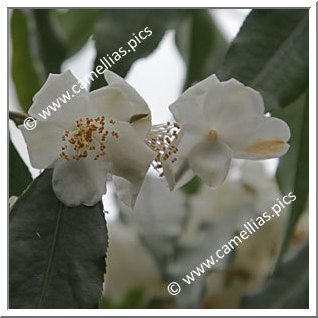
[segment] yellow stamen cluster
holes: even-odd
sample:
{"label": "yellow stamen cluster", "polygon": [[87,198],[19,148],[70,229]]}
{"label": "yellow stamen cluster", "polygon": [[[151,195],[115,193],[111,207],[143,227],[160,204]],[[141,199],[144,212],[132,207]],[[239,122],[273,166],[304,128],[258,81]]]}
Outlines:
{"label": "yellow stamen cluster", "polygon": [[162,167],[162,160],[166,161],[170,158],[172,164],[178,159],[172,156],[178,152],[178,148],[173,144],[174,140],[178,138],[178,134],[180,130],[180,127],[178,123],[172,123],[168,122],[166,123],[152,126],[151,132],[148,135],[146,139],[146,144],[153,150],[158,153],[156,157],[152,164],[153,168],[159,173],[159,176],[163,177],[164,173]]}
{"label": "yellow stamen cluster", "polygon": [[[105,116],[94,118],[86,118],[85,120],[81,118],[76,121],[76,127],[73,131],[66,130],[62,137],[62,141],[65,141],[64,145],[61,147],[62,151],[59,155],[66,160],[72,159],[77,160],[88,157],[90,151],[93,156],[93,160],[97,160],[102,156],[106,155],[106,147],[105,142],[106,138],[110,133],[112,137],[119,138],[119,134],[114,130],[110,132],[106,129]],[[116,122],[113,119],[110,119],[108,124],[115,125]]]}

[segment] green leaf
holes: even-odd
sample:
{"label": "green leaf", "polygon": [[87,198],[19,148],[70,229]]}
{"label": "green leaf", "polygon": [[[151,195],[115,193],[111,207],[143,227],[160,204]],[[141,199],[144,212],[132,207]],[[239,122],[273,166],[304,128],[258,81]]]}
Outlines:
{"label": "green leaf", "polygon": [[19,196],[25,189],[32,180],[31,174],[15,148],[10,139],[9,141],[9,196],[16,195],[14,196]]}
{"label": "green leaf", "polygon": [[64,34],[67,52],[66,53],[66,58],[67,58],[73,55],[83,47],[93,33],[94,29],[94,24],[98,15],[101,11],[98,9],[71,9],[66,11],[56,10],[54,12],[60,25],[60,29]]}
{"label": "green leaf", "polygon": [[52,13],[55,12],[51,9],[34,9],[31,11],[30,18],[32,19],[35,29],[33,33],[34,41],[36,44],[34,47],[35,53],[41,61],[43,68],[43,78],[45,78],[51,73],[61,73],[61,65],[66,57],[66,44],[56,21],[56,16]]}
{"label": "green leaf", "polygon": [[187,18],[182,21],[176,30],[176,44],[187,66],[187,74],[185,84],[185,88],[187,88],[195,83],[195,82],[200,81],[216,71],[222,60],[228,47],[228,44],[214,23],[211,15],[207,10],[195,9],[190,11]]}
{"label": "green leaf", "polygon": [[217,73],[218,77],[222,80],[234,78],[240,81],[246,85],[254,88],[262,93],[265,101],[266,111],[285,106],[294,100],[305,90],[308,85],[309,63],[308,55],[309,47],[309,25],[308,10],[292,9],[257,9],[252,11],[245,21],[241,30],[229,49],[222,66]]}
{"label": "green leaf", "polygon": [[253,294],[247,295],[242,299],[241,308],[248,309],[304,309],[309,308],[309,248],[307,242],[298,252],[294,257],[282,265],[282,266],[276,274],[268,279],[260,290]]}
{"label": "green leaf", "polygon": [[[95,61],[94,70],[99,64],[105,69],[100,61],[104,58],[110,63],[111,67],[107,67],[124,78],[134,61],[140,58],[148,56],[158,45],[167,29],[175,26],[187,10],[141,9],[108,9],[101,12],[95,25],[95,40],[97,52],[97,56]],[[93,90],[106,85],[103,75],[93,81],[91,89]],[[147,33],[142,33],[142,37],[146,37],[143,41],[138,37],[140,31],[144,31],[148,26]],[[128,44],[129,41],[132,47],[137,43],[136,47],[133,50]],[[120,48],[126,51],[126,54],[119,51]],[[137,41],[133,34],[136,35],[141,43]],[[109,58],[112,58],[115,64],[112,64]],[[113,59],[117,55],[117,61]]]}
{"label": "green leaf", "polygon": [[66,207],[56,198],[52,189],[52,169],[44,171],[19,198],[13,207],[10,216],[9,227],[10,251],[10,270],[9,283],[10,291],[9,308],[97,308],[102,292],[102,288],[105,269],[105,256],[107,244],[107,234],[105,220],[102,205],[98,204],[92,207],[81,206],[72,208]]}
{"label": "green leaf", "polygon": [[18,99],[23,110],[27,112],[32,103],[32,97],[40,89],[40,81],[35,62],[31,52],[30,41],[30,29],[27,16],[19,9],[14,9],[11,18],[11,29],[12,51],[11,69],[13,81],[14,82]]}
{"label": "green leaf", "polygon": [[273,112],[273,116],[280,118],[287,122],[289,124],[291,131],[290,148],[287,154],[283,157],[280,160],[276,175],[278,184],[283,195],[293,192],[297,198],[289,208],[287,224],[284,233],[282,244],[276,264],[276,269],[278,267],[282,257],[287,248],[294,231],[296,225],[307,203],[309,188],[309,115],[308,92],[300,97],[286,108],[279,110]]}

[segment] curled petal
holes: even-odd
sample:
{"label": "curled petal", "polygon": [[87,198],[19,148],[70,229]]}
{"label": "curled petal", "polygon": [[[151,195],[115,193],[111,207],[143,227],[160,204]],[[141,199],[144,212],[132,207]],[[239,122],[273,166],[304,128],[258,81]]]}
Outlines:
{"label": "curled petal", "polygon": [[287,124],[281,119],[269,117],[249,117],[245,119],[234,123],[225,128],[222,134],[223,140],[232,149],[234,158],[251,159],[266,159],[279,157],[283,155],[288,151],[289,147],[287,143],[290,137],[290,130]]}
{"label": "curled petal", "polygon": [[196,175],[198,175],[205,183],[211,187],[215,188],[221,185],[226,177],[230,166],[231,160],[231,151],[229,147],[223,143],[219,142],[212,142],[206,141],[198,144],[194,147],[189,156],[189,165]]}
{"label": "curled petal", "polygon": [[[140,136],[144,138],[151,128],[151,114],[148,106],[146,103],[133,87],[128,84],[124,79],[110,71],[106,70],[105,73],[105,78],[109,85],[107,87],[103,87],[92,92],[89,95],[91,106],[91,111],[93,116],[107,115],[108,118],[118,121],[131,122]],[[132,119],[135,119],[132,123]]]}
{"label": "curled petal", "polygon": [[106,82],[108,83],[108,87],[116,87],[122,90],[124,94],[129,101],[132,108],[131,114],[150,114],[150,110],[147,104],[144,100],[132,86],[128,84],[125,80],[116,74],[108,70],[106,70],[104,74],[105,76]]}
{"label": "curled petal", "polygon": [[116,188],[116,192],[120,201],[127,205],[129,207],[134,208],[141,187],[143,183],[143,179],[140,179],[140,181],[133,183],[125,179],[120,177],[114,176],[113,179]]}
{"label": "curled petal", "polygon": [[203,109],[203,105],[209,90],[213,87],[220,85],[220,83],[216,76],[217,75],[213,75],[189,88],[171,105],[168,107],[174,116],[175,120],[182,125],[191,125],[199,127],[202,127],[202,125],[207,125],[207,122],[204,116]]}
{"label": "curled petal", "polygon": [[124,121],[128,122],[132,111],[129,100],[127,99],[122,90],[118,87],[103,87],[89,93],[89,96],[91,107],[90,111],[93,117],[98,117],[98,116],[107,114],[108,118],[118,121]]}
{"label": "curled petal", "polygon": [[173,163],[171,157],[167,160],[162,162],[162,164],[164,175],[166,179],[170,190],[176,190],[178,189],[190,181],[195,175],[191,169],[190,169],[188,164],[188,160],[184,159],[180,159]]}
{"label": "curled petal", "polygon": [[83,204],[87,206],[92,206],[96,204],[106,192],[106,178],[107,172],[104,163],[100,160],[95,161],[87,159],[77,161],[73,160],[58,159],[54,165],[52,184],[53,184],[53,189],[58,199],[66,205],[71,207]]}
{"label": "curled petal", "polygon": [[155,152],[150,149],[145,143],[143,139],[139,138],[134,128],[128,123],[122,122],[118,122],[112,127],[118,134],[118,138],[112,137],[106,139],[106,151],[105,162],[106,162],[108,171],[112,174],[124,178],[133,183],[138,182],[143,179],[148,169],[150,164],[155,159]]}

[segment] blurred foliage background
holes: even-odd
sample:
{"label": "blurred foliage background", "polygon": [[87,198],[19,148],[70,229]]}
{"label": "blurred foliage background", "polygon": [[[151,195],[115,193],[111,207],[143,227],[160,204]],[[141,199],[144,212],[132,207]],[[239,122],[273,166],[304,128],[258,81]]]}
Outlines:
{"label": "blurred foliage background", "polygon": [[[309,165],[308,42],[308,10],[295,10],[271,9],[251,10],[235,39],[229,44],[208,10],[204,9],[69,9],[15,9],[10,11],[11,74],[21,110],[26,113],[31,105],[33,96],[44,83],[49,73],[60,73],[62,62],[80,51],[89,39],[93,39],[96,49],[95,67],[106,53],[115,51],[126,42],[132,31],[149,27],[153,33],[134,53],[126,56],[114,65],[112,70],[124,78],[135,61],[152,54],[168,30],[175,30],[175,42],[186,66],[185,89],[215,72],[222,81],[234,77],[243,83],[256,89],[263,94],[267,111],[285,120],[291,128],[290,150],[279,162],[275,178],[268,177],[261,162],[236,162],[232,168],[233,176],[218,190],[212,191],[195,178],[180,191],[170,193],[165,183],[151,175],[147,177],[134,211],[130,211],[119,203],[119,217],[108,224],[107,271],[99,308],[308,308],[308,215]],[[239,247],[227,261],[199,278],[175,298],[167,293],[166,286],[171,281],[178,281],[215,251],[221,242],[231,238],[248,218],[255,218],[271,207],[279,197],[292,191],[298,199],[278,218],[268,223]],[[9,164],[9,196],[20,196],[32,180],[28,169],[10,139]],[[87,301],[88,290],[77,297],[77,302],[64,305],[69,308],[81,307],[78,303]],[[91,91],[107,84],[101,76],[91,85]],[[81,288],[77,284],[69,283],[76,289]],[[63,308],[57,303],[55,308]],[[28,301],[27,291],[24,300]]]}

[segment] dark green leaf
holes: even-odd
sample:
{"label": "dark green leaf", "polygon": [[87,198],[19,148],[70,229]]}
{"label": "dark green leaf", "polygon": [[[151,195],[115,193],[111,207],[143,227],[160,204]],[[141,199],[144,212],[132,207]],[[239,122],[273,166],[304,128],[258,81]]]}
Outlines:
{"label": "dark green leaf", "polygon": [[226,80],[233,77],[246,85],[254,88],[263,94],[267,111],[276,108],[285,106],[297,98],[304,90],[308,85],[308,69],[309,61],[308,57],[309,45],[309,27],[308,10],[292,9],[257,9],[252,11],[245,21],[243,26],[237,37],[233,42],[224,60],[222,67],[217,73],[218,77],[222,80]]}
{"label": "dark green leaf", "polygon": [[309,114],[308,93],[302,95],[300,98],[286,108],[279,110],[273,112],[273,115],[282,119],[289,124],[291,131],[290,148],[287,154],[283,157],[280,160],[276,176],[281,192],[285,195],[292,191],[297,198],[289,208],[289,213],[287,223],[284,234],[281,248],[276,265],[277,268],[293,234],[295,227],[300,216],[304,210],[307,201],[309,188]]}
{"label": "dark green leaf", "polygon": [[202,80],[216,71],[222,60],[228,47],[226,41],[215,25],[208,10],[195,9],[197,10],[190,10],[187,18],[181,22],[176,31],[176,43],[180,52],[184,59],[187,66],[187,75],[185,83],[185,88],[187,88],[196,82]]}
{"label": "dark green leaf", "polygon": [[[174,26],[178,23],[179,19],[187,10],[141,9],[110,9],[103,10],[99,17],[95,26],[95,36],[97,55],[95,62],[94,69],[99,65],[103,66],[101,59],[106,58],[112,67],[107,67],[124,78],[134,61],[140,58],[148,56],[158,45],[167,29]],[[92,89],[96,89],[106,84],[103,76],[99,76],[92,84]],[[143,31],[148,27],[147,31],[141,34],[145,39],[140,41],[139,32]],[[126,54],[119,51],[120,48],[126,51]],[[116,55],[121,57],[117,57],[118,61],[113,60]],[[136,39],[133,34],[139,38],[140,44]],[[110,57],[115,63],[111,64]],[[136,47],[132,49],[128,44]]]}
{"label": "dark green leaf", "polygon": [[61,65],[66,57],[66,45],[65,40],[62,35],[61,30],[58,29],[56,21],[56,17],[53,13],[53,9],[35,9],[31,11],[30,17],[33,21],[34,29],[34,33],[33,33],[35,45],[34,47],[35,53],[41,61],[43,68],[43,77],[46,78],[49,73],[61,73]]}
{"label": "dark green leaf", "polygon": [[308,244],[305,244],[297,254],[291,259],[282,265],[282,266],[276,274],[268,279],[260,290],[255,293],[244,297],[241,304],[241,308],[250,309],[304,309],[309,308],[309,249]]}
{"label": "dark green leaf", "polygon": [[101,11],[98,9],[69,9],[71,10],[63,11],[55,10],[55,12],[57,19],[61,26],[61,30],[64,34],[65,42],[67,46],[67,50],[66,57],[70,57],[83,47],[89,38],[93,33],[94,29],[94,24],[98,15]]}
{"label": "dark green leaf", "polygon": [[25,190],[28,185],[32,180],[31,174],[12,143],[9,139],[9,196],[13,195],[18,196]]}
{"label": "dark green leaf", "polygon": [[40,89],[40,81],[33,57],[31,53],[30,42],[30,28],[28,23],[28,19],[22,11],[23,10],[16,9],[12,11],[11,22],[12,57],[11,66],[12,77],[16,88],[16,92],[21,106],[24,111],[27,112],[32,103],[32,97]]}
{"label": "dark green leaf", "polygon": [[52,189],[52,170],[45,170],[20,197],[14,205],[10,214],[9,232],[10,246],[10,278],[9,282],[10,288],[10,308],[97,308],[102,292],[102,288],[105,269],[105,256],[107,244],[107,235],[103,210],[101,204],[91,207],[82,206],[71,208],[65,206],[57,200]]}

